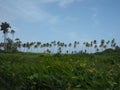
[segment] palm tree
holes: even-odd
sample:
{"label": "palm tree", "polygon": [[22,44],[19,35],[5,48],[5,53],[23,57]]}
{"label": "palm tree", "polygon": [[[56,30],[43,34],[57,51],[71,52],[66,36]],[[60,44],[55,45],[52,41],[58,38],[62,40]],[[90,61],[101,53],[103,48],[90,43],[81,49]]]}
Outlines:
{"label": "palm tree", "polygon": [[110,40],[109,40],[106,42],[106,45],[109,49],[109,46]]}
{"label": "palm tree", "polygon": [[103,47],[106,51],[107,46],[108,45],[104,45]]}
{"label": "palm tree", "polygon": [[96,51],[99,52],[99,48],[97,48]]}
{"label": "palm tree", "polygon": [[6,43],[6,40],[9,27],[10,28],[11,28],[9,24],[10,23],[4,22],[2,24],[1,22],[0,28],[1,26],[1,31],[3,31],[4,37],[4,50],[6,50],[6,45],[7,47]]}
{"label": "palm tree", "polygon": [[27,49],[27,53],[29,51],[30,47],[30,43],[28,41],[26,44]]}
{"label": "palm tree", "polygon": [[11,47],[11,51],[13,48],[14,38],[14,34],[15,32],[12,28],[11,32],[12,36],[12,42],[13,40]]}
{"label": "palm tree", "polygon": [[0,50],[3,50],[4,46],[4,43],[1,42],[0,45]]}
{"label": "palm tree", "polygon": [[21,43],[22,43],[19,38],[17,38],[15,39],[16,43],[16,47],[19,48],[19,51],[21,47]]}
{"label": "palm tree", "polygon": [[6,40],[7,44],[6,48],[8,52],[9,52],[13,51],[12,46],[13,42],[12,39],[8,38]]}
{"label": "palm tree", "polygon": [[93,46],[93,42],[91,40],[90,44],[91,50],[90,50],[92,54],[93,49],[92,51]]}
{"label": "palm tree", "polygon": [[24,49],[23,51],[25,52],[26,44],[27,43],[23,43],[22,46]]}
{"label": "palm tree", "polygon": [[68,44],[69,50],[68,52],[71,52],[71,49],[72,43],[70,43]]}
{"label": "palm tree", "polygon": [[87,51],[86,48],[84,52],[86,55]]}
{"label": "palm tree", "polygon": [[74,48],[76,48],[77,42],[78,41],[74,41]]}
{"label": "palm tree", "polygon": [[38,49],[39,52],[39,46],[40,48],[42,43],[40,42],[36,42],[37,47],[34,47]]}
{"label": "palm tree", "polygon": [[99,46],[102,48],[102,52],[104,47],[105,41],[103,38],[101,41],[101,45]]}
{"label": "palm tree", "polygon": [[116,45],[114,37],[111,42],[111,47],[114,49]]}
{"label": "palm tree", "polygon": [[31,42],[30,45],[31,53],[32,51],[32,49],[35,43],[36,42]]}
{"label": "palm tree", "polygon": [[96,45],[94,47],[96,50],[98,46]]}
{"label": "palm tree", "polygon": [[89,52],[90,43],[86,42],[86,44],[85,44],[88,49],[88,54]]}
{"label": "palm tree", "polygon": [[12,36],[12,41],[14,38],[14,34],[15,32],[12,28],[11,32]]}
{"label": "palm tree", "polygon": [[97,42],[95,39],[93,42],[96,46]]}
{"label": "palm tree", "polygon": [[53,45],[52,50],[52,51],[50,52],[55,53],[56,46],[56,44],[57,46],[56,41],[52,41],[51,44],[52,47]]}

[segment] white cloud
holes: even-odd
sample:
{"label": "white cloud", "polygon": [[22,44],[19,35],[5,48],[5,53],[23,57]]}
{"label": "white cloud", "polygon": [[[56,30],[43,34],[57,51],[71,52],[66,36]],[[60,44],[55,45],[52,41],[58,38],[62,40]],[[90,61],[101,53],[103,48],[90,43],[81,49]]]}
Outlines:
{"label": "white cloud", "polygon": [[64,7],[69,4],[73,3],[75,0],[60,0],[59,2],[59,6]]}
{"label": "white cloud", "polygon": [[41,8],[37,5],[39,3],[35,2],[26,0],[21,0],[13,1],[15,0],[11,1],[7,0],[8,1],[3,1],[0,6],[0,11],[1,13],[0,18],[3,18],[1,19],[9,21],[14,20],[19,20],[30,21],[34,22],[35,21],[48,21],[49,23],[53,23],[52,24],[57,22],[58,17],[51,14],[47,12]]}
{"label": "white cloud", "polygon": [[65,7],[65,6],[70,4],[74,2],[82,2],[84,0],[40,0],[39,3],[56,3],[61,7]]}
{"label": "white cloud", "polygon": [[[44,10],[45,9],[39,6],[46,4],[51,4],[53,3],[61,7],[65,7],[70,4],[74,2],[80,2],[84,0],[16,0],[18,1],[14,0],[0,0],[0,19],[3,21],[11,21],[11,22],[16,20],[19,21],[23,21],[23,20],[27,22],[44,22],[48,23],[53,24],[59,23],[61,20],[62,22],[62,20],[58,14],[58,16],[51,13]],[[71,17],[67,17],[66,19],[66,15],[63,20],[74,21],[75,19]]]}

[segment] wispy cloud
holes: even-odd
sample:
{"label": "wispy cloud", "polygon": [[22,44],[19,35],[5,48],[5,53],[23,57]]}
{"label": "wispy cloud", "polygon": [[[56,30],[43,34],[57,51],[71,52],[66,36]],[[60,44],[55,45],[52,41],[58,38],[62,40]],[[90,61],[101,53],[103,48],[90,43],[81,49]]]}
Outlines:
{"label": "wispy cloud", "polygon": [[47,12],[41,8],[36,5],[39,3],[35,2],[26,0],[22,0],[14,1],[16,0],[11,1],[7,0],[6,1],[2,1],[1,5],[0,6],[0,11],[1,13],[0,18],[2,18],[4,20],[17,20],[32,21],[49,21],[47,22],[52,23],[57,22],[57,19],[58,17],[51,14]]}
{"label": "wispy cloud", "polygon": [[65,7],[65,6],[70,4],[74,2],[82,2],[84,0],[40,0],[39,3],[55,3],[61,7]]}
{"label": "wispy cloud", "polygon": [[[1,13],[0,18],[3,18],[1,19],[9,21],[14,20],[22,20],[30,22],[34,22],[38,21],[41,22],[45,21],[46,23],[55,24],[59,22],[60,20],[61,22],[61,18],[60,17],[49,12],[49,13],[46,11],[41,7],[40,6],[44,4],[48,4],[52,3],[56,4],[61,7],[65,7],[65,6],[74,2],[79,2],[83,0],[16,0],[18,1],[14,0],[6,0],[2,1],[0,0],[0,11]],[[69,21],[70,20],[74,20],[73,18],[66,16],[63,18]]]}

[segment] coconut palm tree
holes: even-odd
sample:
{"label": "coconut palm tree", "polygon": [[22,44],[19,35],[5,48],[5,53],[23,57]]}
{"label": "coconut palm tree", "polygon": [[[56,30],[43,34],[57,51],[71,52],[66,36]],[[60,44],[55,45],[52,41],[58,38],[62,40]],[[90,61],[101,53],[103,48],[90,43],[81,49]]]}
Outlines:
{"label": "coconut palm tree", "polygon": [[12,29],[10,33],[12,34],[12,40],[14,40],[14,35],[15,31]]}
{"label": "coconut palm tree", "polygon": [[30,43],[28,41],[25,45],[26,49],[27,48],[26,52],[28,52],[30,48]]}
{"label": "coconut palm tree", "polygon": [[90,45],[91,50],[90,50],[92,54],[93,49],[92,51],[93,47],[93,40],[92,42],[91,40]]}
{"label": "coconut palm tree", "polygon": [[104,45],[103,47],[106,51],[107,46],[108,45]]}
{"label": "coconut palm tree", "polygon": [[98,49],[97,47],[96,52],[99,52],[99,48]]}
{"label": "coconut palm tree", "polygon": [[109,48],[110,41],[109,39],[106,43],[107,48]]}
{"label": "coconut palm tree", "polygon": [[23,43],[22,46],[24,49],[23,51],[25,52],[26,44],[27,43]]}
{"label": "coconut palm tree", "polygon": [[95,41],[94,39],[93,44],[95,44],[96,46],[97,42],[96,39]]}
{"label": "coconut palm tree", "polygon": [[8,38],[6,40],[7,44],[6,48],[8,52],[11,52],[12,50],[12,46],[13,42],[12,39]]}
{"label": "coconut palm tree", "polygon": [[21,43],[22,43],[19,38],[17,38],[15,39],[16,43],[16,47],[19,48],[19,51],[21,47]]}
{"label": "coconut palm tree", "polygon": [[52,48],[51,52],[54,53],[55,53],[57,43],[56,45],[56,41],[52,41],[51,44]]}
{"label": "coconut palm tree", "polygon": [[68,52],[71,52],[71,49],[72,43],[69,43],[68,46],[69,48]]}
{"label": "coconut palm tree", "polygon": [[41,42],[36,42],[37,47],[36,47],[38,50],[36,51],[40,51],[39,50],[39,46],[40,48],[42,44]]}
{"label": "coconut palm tree", "polygon": [[105,42],[104,38],[103,40],[102,38],[100,46],[103,52],[103,50]]}
{"label": "coconut palm tree", "polygon": [[4,37],[4,49],[6,52],[6,45],[7,47],[6,42],[7,37],[8,29],[11,28],[9,24],[10,23],[4,22],[2,24],[1,22],[0,28],[1,26],[1,31],[3,31]]}
{"label": "coconut palm tree", "polygon": [[86,42],[85,46],[86,46],[87,49],[88,47],[88,54],[89,52],[90,43]]}
{"label": "coconut palm tree", "polygon": [[13,28],[10,32],[12,35],[12,42],[13,40],[11,47],[11,51],[13,49],[14,37],[15,30],[14,32]]}
{"label": "coconut palm tree", "polygon": [[94,47],[96,50],[98,46],[96,45]]}
{"label": "coconut palm tree", "polygon": [[114,49],[116,45],[114,37],[111,42],[111,47]]}
{"label": "coconut palm tree", "polygon": [[30,42],[30,48],[31,50],[30,51],[32,52],[32,49],[35,43],[36,42]]}

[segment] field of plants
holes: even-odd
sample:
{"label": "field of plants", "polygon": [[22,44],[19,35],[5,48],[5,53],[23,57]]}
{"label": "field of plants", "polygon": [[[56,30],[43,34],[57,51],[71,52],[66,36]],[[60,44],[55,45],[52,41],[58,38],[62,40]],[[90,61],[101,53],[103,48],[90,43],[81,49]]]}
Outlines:
{"label": "field of plants", "polygon": [[[58,41],[46,42],[47,43],[39,42],[28,42],[24,43],[18,38],[17,37],[14,41],[14,35],[15,31],[11,28],[10,24],[6,22],[2,22],[0,26],[0,30],[3,34],[4,42],[0,42],[0,90],[120,90],[120,48],[116,43],[114,38],[111,40],[107,40],[107,41],[103,39],[100,41],[94,40],[87,42],[73,41],[75,42],[70,43],[66,43]],[[11,34],[11,37],[7,37],[10,36],[6,34]],[[36,53],[31,53],[34,52]]]}
{"label": "field of plants", "polygon": [[111,53],[107,53],[87,54],[63,54],[65,55],[57,54],[52,55],[50,54],[28,53],[0,53],[0,90],[120,90],[120,53],[115,51]]}

